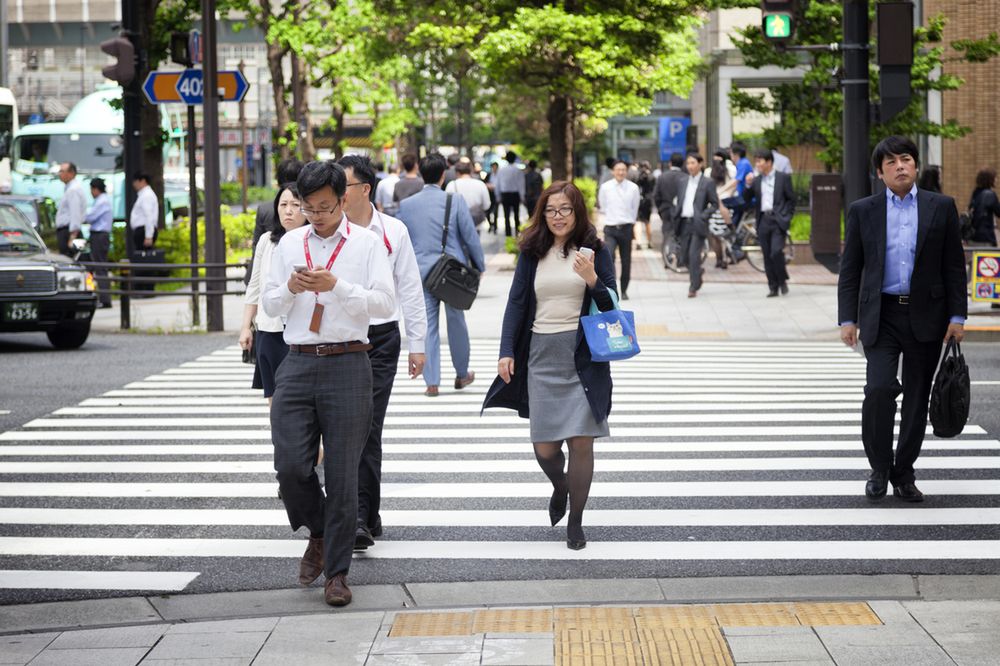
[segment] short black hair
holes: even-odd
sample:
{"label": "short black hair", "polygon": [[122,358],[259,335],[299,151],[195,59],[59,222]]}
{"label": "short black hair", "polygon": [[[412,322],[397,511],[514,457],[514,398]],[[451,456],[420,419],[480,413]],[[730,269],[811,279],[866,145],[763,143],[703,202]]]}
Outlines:
{"label": "short black hair", "polygon": [[704,164],[704,157],[699,153],[695,151],[689,151],[687,154],[685,159],[690,158],[694,158],[700,164]]}
{"label": "short black hair", "polygon": [[447,168],[447,163],[444,157],[438,152],[427,154],[420,162],[419,169],[425,184],[438,185]]}
{"label": "short black hair", "polygon": [[409,172],[416,166],[418,162],[418,158],[416,154],[412,153],[407,153],[402,156],[401,160],[401,164],[404,171]]}
{"label": "short black hair", "polygon": [[377,184],[377,178],[374,165],[370,159],[366,156],[353,154],[351,155],[346,155],[337,161],[340,166],[346,169],[351,168],[355,179],[362,183],[368,184],[373,192]]}
{"label": "short black hair", "polygon": [[505,159],[508,163],[513,164],[517,159],[517,154],[511,150],[506,153]]}
{"label": "short black hair", "polygon": [[343,168],[335,162],[323,160],[311,162],[304,165],[296,181],[298,192],[302,198],[309,196],[321,189],[328,186],[339,199],[344,195],[346,188],[346,175]]}
{"label": "short black hair", "polygon": [[277,244],[286,231],[280,220],[279,205],[280,199],[284,192],[289,191],[297,200],[299,197],[297,187],[295,183],[287,182],[279,186],[273,205],[274,213],[269,230],[271,242]]}
{"label": "short black hair", "polygon": [[618,164],[622,164],[628,167],[628,163],[625,160],[621,159],[615,159],[612,164],[611,167],[613,170]]}
{"label": "short black hair", "polygon": [[684,160],[684,156],[679,152],[673,152],[670,156],[669,161],[670,165],[679,168],[683,166]]}
{"label": "short black hair", "polygon": [[713,157],[718,157],[724,162],[730,159],[729,153],[723,148],[719,148],[713,153]]}
{"label": "short black hair", "polygon": [[763,159],[766,161],[773,162],[773,152],[769,149],[756,149],[753,153],[754,159]]}
{"label": "short black hair", "polygon": [[460,161],[454,167],[457,174],[467,175],[471,175],[473,166],[470,162]]}
{"label": "short black hair", "polygon": [[527,165],[528,167],[532,169],[536,169],[538,165],[536,160],[530,160]]}
{"label": "short black hair", "polygon": [[105,181],[101,178],[93,178],[90,182],[90,187],[97,190],[102,193],[106,193],[107,190]]}
{"label": "short black hair", "polygon": [[460,159],[460,155],[457,153],[451,153],[447,158],[447,163],[449,167],[453,167],[458,163]]}
{"label": "short black hair", "polygon": [[872,165],[876,172],[881,173],[883,160],[891,155],[902,155],[907,154],[911,156],[918,167],[919,165],[919,149],[913,141],[906,137],[895,135],[881,140],[876,146],[872,154]]}
{"label": "short black hair", "polygon": [[[151,179],[147,172],[138,171],[133,174],[132,181],[142,180],[149,184],[151,181]],[[68,163],[70,168],[76,173],[76,167],[72,163]]]}
{"label": "short black hair", "polygon": [[290,183],[296,181],[303,167],[303,162],[294,158],[289,158],[279,162],[276,171],[276,180],[280,184]]}
{"label": "short black hair", "polygon": [[730,147],[730,151],[737,154],[741,158],[745,158],[747,153],[746,146],[740,142],[733,142]]}

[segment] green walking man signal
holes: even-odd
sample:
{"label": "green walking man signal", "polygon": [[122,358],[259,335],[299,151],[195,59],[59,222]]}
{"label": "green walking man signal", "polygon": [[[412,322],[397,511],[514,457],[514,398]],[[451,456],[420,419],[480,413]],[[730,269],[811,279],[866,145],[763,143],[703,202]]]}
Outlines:
{"label": "green walking man signal", "polygon": [[761,4],[762,14],[762,31],[766,40],[777,43],[782,44],[790,40],[793,36],[795,0],[763,0]]}

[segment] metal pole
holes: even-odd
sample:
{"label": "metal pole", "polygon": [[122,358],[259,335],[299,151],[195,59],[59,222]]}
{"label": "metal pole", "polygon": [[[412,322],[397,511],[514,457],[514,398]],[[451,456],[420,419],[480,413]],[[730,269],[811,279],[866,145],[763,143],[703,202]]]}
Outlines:
{"label": "metal pole", "polygon": [[[220,184],[217,44],[215,0],[202,0],[203,70],[204,87],[203,118],[204,145],[203,150],[203,165],[205,200],[204,222],[205,226],[205,258],[207,263],[225,264],[224,238],[221,226],[220,207]],[[223,300],[221,295],[206,295],[207,309],[207,330],[224,331],[223,310]],[[224,291],[224,281],[206,283],[206,291]],[[205,270],[208,277],[225,277],[225,269],[213,268]]]}
{"label": "metal pole", "polygon": [[[248,173],[247,154],[245,102],[245,98],[239,102],[239,114],[240,142],[242,155],[241,160],[241,190],[243,211],[246,212],[248,208]],[[241,59],[238,66],[238,69],[243,75],[245,67],[245,62]]]}
{"label": "metal pole", "polygon": [[[190,252],[192,264],[198,264],[198,195],[196,181],[196,170],[197,140],[195,118],[195,105],[188,105],[187,111],[189,154],[189,188]],[[192,294],[192,326],[200,326],[199,283],[195,281],[191,284]],[[191,268],[191,278],[200,277],[198,268]]]}
{"label": "metal pole", "polygon": [[7,2],[0,0],[0,87],[8,87],[8,59],[7,55],[9,47],[9,31]]}
{"label": "metal pole", "polygon": [[870,116],[868,59],[869,27],[868,0],[843,0],[843,22],[844,42],[843,56],[844,78],[842,82],[844,102],[843,109],[843,169],[845,210],[855,201],[865,197],[870,193],[869,160]]}
{"label": "metal pole", "polygon": [[[124,137],[124,173],[123,182],[126,226],[125,231],[126,261],[130,261],[134,253],[139,248],[134,247],[130,225],[131,214],[137,195],[132,183],[133,176],[142,170],[141,101],[141,89],[142,75],[146,68],[145,53],[141,50],[139,37],[143,20],[142,14],[142,3],[122,2],[122,23],[124,34],[135,44],[137,59],[136,76],[123,89]],[[130,297],[123,296],[120,303],[121,319],[120,325],[124,329],[131,328],[130,311]],[[132,270],[130,266],[129,271],[129,280],[125,283],[127,291],[132,288]]]}

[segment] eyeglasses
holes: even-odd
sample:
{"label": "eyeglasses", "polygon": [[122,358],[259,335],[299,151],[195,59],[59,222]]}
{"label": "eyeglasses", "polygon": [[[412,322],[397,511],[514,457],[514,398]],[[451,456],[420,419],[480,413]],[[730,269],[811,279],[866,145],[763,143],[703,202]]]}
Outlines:
{"label": "eyeglasses", "polygon": [[299,212],[307,217],[316,218],[328,216],[334,213],[339,208],[340,204],[338,203],[333,209],[325,209],[313,210],[302,207],[299,207]]}
{"label": "eyeglasses", "polygon": [[357,182],[353,183],[349,183],[345,186],[348,187],[365,185],[367,183],[360,182]]}
{"label": "eyeglasses", "polygon": [[574,213],[574,208],[569,206],[565,206],[557,209],[555,208],[549,208],[547,206],[544,210],[544,216],[551,218],[564,218]]}

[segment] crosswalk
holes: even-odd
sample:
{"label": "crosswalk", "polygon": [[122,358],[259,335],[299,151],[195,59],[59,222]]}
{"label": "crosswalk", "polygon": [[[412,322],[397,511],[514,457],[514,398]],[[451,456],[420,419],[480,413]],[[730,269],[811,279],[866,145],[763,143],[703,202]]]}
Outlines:
{"label": "crosswalk", "polygon": [[[930,499],[923,506],[869,505],[862,495],[868,466],[859,443],[864,359],[837,343],[762,343],[647,341],[640,357],[613,365],[615,387],[610,439],[598,440],[594,484],[585,520],[590,545],[582,552],[565,549],[563,529],[548,526],[546,507],[550,490],[531,453],[527,423],[506,410],[479,410],[495,368],[496,340],[476,340],[472,346],[477,382],[462,392],[445,389],[437,400],[423,397],[423,382],[406,380],[402,363],[384,432],[383,540],[357,557],[352,575],[369,582],[435,577],[435,562],[447,564],[454,580],[493,576],[482,562],[521,564],[521,575],[553,575],[545,563],[573,562],[574,577],[602,571],[601,562],[625,562],[650,575],[668,575],[681,563],[699,575],[741,569],[777,573],[826,566],[841,572],[897,571],[916,561],[921,571],[990,568],[1000,559],[1000,441],[973,422],[957,440],[927,439],[918,465],[919,485]],[[303,548],[302,535],[290,536],[273,478],[268,409],[259,392],[249,388],[251,369],[239,363],[239,349],[229,347],[61,409],[0,435],[0,600],[5,590],[175,591],[220,589],[218,561],[231,562],[277,578],[239,583],[282,588]]]}

